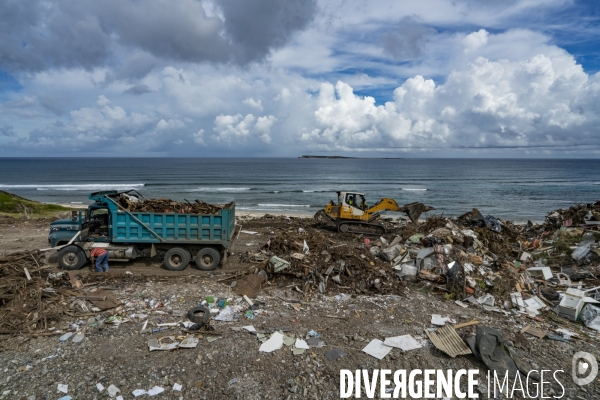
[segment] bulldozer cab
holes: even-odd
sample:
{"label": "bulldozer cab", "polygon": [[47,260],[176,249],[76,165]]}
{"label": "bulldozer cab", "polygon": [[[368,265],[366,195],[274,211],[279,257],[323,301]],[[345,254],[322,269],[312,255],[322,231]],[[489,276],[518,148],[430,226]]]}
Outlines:
{"label": "bulldozer cab", "polygon": [[363,193],[351,192],[338,192],[338,204],[341,208],[343,214],[349,213],[354,217],[363,216],[366,208],[366,203],[365,198]]}

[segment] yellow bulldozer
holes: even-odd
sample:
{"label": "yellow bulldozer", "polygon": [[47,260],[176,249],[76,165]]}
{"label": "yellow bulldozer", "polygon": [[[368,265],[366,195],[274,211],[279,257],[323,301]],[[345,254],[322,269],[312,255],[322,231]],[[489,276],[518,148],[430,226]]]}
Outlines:
{"label": "yellow bulldozer", "polygon": [[320,220],[330,227],[342,232],[380,235],[385,233],[385,227],[380,223],[376,222],[384,211],[404,212],[412,222],[417,222],[421,213],[436,209],[418,202],[407,204],[401,207],[392,198],[383,198],[378,202],[372,206],[368,207],[364,194],[355,192],[341,192],[337,192],[338,200],[337,205],[332,201],[323,209],[318,211],[315,215],[315,219]]}

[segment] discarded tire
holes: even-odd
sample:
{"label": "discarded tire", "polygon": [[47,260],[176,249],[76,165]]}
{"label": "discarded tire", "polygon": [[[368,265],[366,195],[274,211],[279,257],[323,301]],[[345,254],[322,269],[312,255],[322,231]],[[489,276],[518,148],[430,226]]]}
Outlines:
{"label": "discarded tire", "polygon": [[75,245],[69,245],[59,251],[58,256],[58,263],[60,268],[67,270],[76,270],[80,269],[84,265],[87,260],[86,256],[82,249]]}
{"label": "discarded tire", "polygon": [[187,318],[192,322],[196,324],[205,324],[209,321],[210,315],[210,310],[204,307],[199,306],[201,307],[196,307],[189,310],[187,314]]}
{"label": "discarded tire", "polygon": [[216,249],[209,247],[205,247],[200,250],[197,254],[195,259],[195,263],[197,267],[201,270],[206,271],[210,271],[216,269],[220,262],[221,258],[220,254]]}

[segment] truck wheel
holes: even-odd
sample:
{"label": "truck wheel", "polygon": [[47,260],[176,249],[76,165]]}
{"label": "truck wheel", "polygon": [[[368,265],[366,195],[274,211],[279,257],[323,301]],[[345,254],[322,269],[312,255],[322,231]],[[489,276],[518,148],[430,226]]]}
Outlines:
{"label": "truck wheel", "polygon": [[216,269],[220,262],[221,258],[219,253],[216,249],[209,247],[205,247],[200,250],[197,254],[195,260],[196,266],[201,270],[206,271],[210,271]]}
{"label": "truck wheel", "polygon": [[87,260],[87,258],[83,250],[79,247],[75,245],[70,245],[60,250],[58,254],[58,263],[60,268],[67,270],[77,270],[83,267]]}
{"label": "truck wheel", "polygon": [[174,271],[182,271],[187,267],[190,262],[191,256],[189,252],[185,249],[181,248],[172,248],[166,252],[163,262],[165,267],[169,270]]}

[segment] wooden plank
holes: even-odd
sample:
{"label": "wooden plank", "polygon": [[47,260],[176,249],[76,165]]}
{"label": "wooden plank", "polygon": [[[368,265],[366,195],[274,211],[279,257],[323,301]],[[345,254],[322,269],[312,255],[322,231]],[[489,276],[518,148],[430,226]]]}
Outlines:
{"label": "wooden plank", "polygon": [[468,322],[457,324],[455,325],[455,329],[459,329],[465,327],[474,325],[478,325],[480,322],[481,321],[473,320]]}

